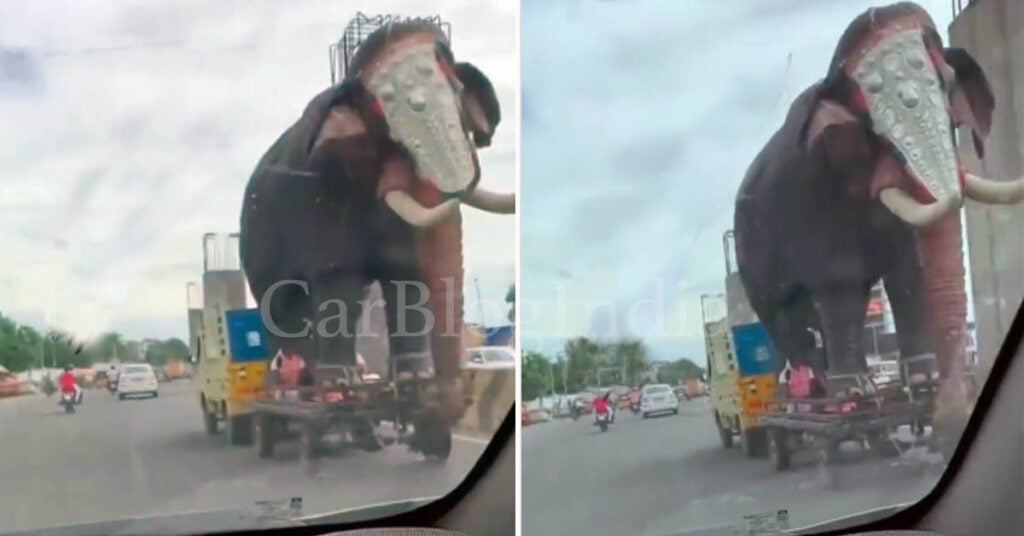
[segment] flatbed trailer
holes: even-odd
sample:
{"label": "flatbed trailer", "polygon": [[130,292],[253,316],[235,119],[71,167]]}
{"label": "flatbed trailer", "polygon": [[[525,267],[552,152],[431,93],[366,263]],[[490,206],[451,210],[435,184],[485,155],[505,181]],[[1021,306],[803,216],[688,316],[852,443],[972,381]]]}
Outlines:
{"label": "flatbed trailer", "polygon": [[[422,378],[394,382],[379,382],[348,386],[341,393],[342,399],[329,398],[334,392],[319,392],[309,387],[293,389],[268,389],[267,393],[251,403],[254,419],[255,444],[260,458],[272,458],[278,440],[297,438],[300,444],[300,458],[308,475],[313,476],[318,472],[321,455],[346,448],[357,448],[367,451],[378,451],[391,444],[402,444],[432,460],[446,461],[453,445],[451,426],[436,415],[437,392],[435,379]],[[382,433],[382,423],[392,423],[392,433]]]}
{"label": "flatbed trailer", "polygon": [[[906,390],[899,386],[879,389],[876,393],[843,399],[779,399],[776,407],[762,416],[760,421],[766,432],[768,455],[777,471],[789,469],[792,454],[802,450],[814,450],[824,472],[827,484],[836,485],[838,477],[832,468],[840,456],[840,444],[847,442],[854,442],[874,453],[886,457],[895,457],[915,444],[926,443],[926,428],[930,423],[932,397],[928,396],[932,386],[930,381],[928,386],[917,386],[914,391]],[[892,436],[902,426],[910,426],[914,438],[912,443],[904,445]],[[844,412],[844,408],[854,408]]]}

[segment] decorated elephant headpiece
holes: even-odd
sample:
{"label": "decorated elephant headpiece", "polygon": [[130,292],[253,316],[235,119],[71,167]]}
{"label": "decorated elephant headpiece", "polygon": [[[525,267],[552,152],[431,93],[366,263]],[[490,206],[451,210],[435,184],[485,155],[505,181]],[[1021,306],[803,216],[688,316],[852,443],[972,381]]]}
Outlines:
{"label": "decorated elephant headpiece", "polygon": [[406,151],[415,164],[417,175],[447,194],[456,194],[472,189],[480,177],[480,167],[474,149],[488,145],[501,118],[499,103],[492,84],[484,74],[472,64],[455,61],[448,39],[438,26],[425,19],[389,23],[369,35],[356,51],[347,69],[347,84],[357,83],[363,89],[365,114],[370,116],[370,130],[384,133]]}

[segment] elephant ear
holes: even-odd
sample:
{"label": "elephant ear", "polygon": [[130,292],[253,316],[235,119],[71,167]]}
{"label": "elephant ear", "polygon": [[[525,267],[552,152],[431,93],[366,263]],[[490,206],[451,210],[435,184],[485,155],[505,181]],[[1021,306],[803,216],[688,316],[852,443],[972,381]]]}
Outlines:
{"label": "elephant ear", "polygon": [[459,62],[454,65],[454,73],[465,88],[466,107],[470,115],[473,132],[474,142],[477,147],[488,147],[501,118],[500,105],[494,87],[486,75],[471,63],[465,62]]}
{"label": "elephant ear", "polygon": [[810,152],[822,151],[830,165],[837,170],[849,169],[857,164],[871,161],[871,151],[865,125],[850,109],[833,100],[823,99],[817,103],[806,126],[804,143],[806,149]]}
{"label": "elephant ear", "polygon": [[963,48],[950,47],[944,50],[944,58],[955,73],[955,80],[949,90],[950,106],[954,121],[959,125],[966,124],[972,129],[975,147],[979,157],[985,156],[983,144],[991,129],[992,114],[995,107],[995,98],[983,69],[971,55]]}

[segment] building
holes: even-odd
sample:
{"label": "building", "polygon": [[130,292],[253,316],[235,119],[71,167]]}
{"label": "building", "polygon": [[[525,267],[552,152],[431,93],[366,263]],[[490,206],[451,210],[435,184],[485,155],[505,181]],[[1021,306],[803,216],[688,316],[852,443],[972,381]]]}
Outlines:
{"label": "building", "polygon": [[[1024,3],[1019,0],[957,0],[954,4],[955,18],[949,29],[949,44],[966,49],[982,65],[997,101],[983,161],[977,158],[970,142],[960,146],[961,157],[970,170],[992,179],[1014,179],[1024,175],[1024,67],[1020,53],[1024,48]],[[1024,219],[1024,206],[987,206],[968,200],[965,204],[965,220],[976,328],[975,340],[980,372],[986,374],[1024,297]]]}

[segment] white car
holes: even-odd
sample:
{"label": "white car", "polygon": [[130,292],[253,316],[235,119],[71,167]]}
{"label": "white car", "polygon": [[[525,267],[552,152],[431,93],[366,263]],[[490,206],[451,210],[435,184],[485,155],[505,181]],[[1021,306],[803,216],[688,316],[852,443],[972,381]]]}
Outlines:
{"label": "white car", "polygon": [[666,384],[654,384],[645,386],[641,392],[640,403],[641,413],[645,419],[652,414],[671,412],[673,414],[678,414],[678,408],[679,402],[672,389],[672,387]]}
{"label": "white car", "polygon": [[127,364],[122,366],[117,381],[117,394],[119,399],[122,400],[128,396],[137,395],[148,395],[154,397],[158,397],[158,382],[154,369],[148,364]]}
{"label": "white car", "polygon": [[466,357],[465,361],[464,368],[469,369],[506,369],[515,370],[516,362],[515,350],[511,347],[499,346],[481,346],[466,349],[465,353]]}

